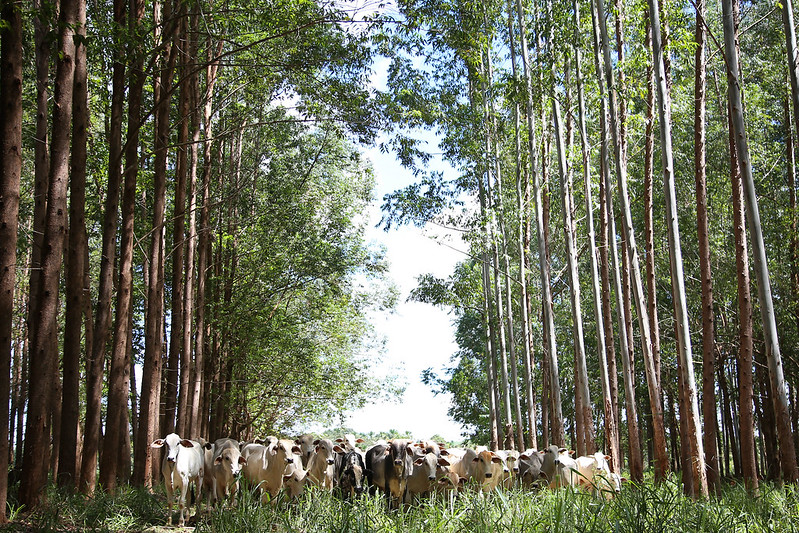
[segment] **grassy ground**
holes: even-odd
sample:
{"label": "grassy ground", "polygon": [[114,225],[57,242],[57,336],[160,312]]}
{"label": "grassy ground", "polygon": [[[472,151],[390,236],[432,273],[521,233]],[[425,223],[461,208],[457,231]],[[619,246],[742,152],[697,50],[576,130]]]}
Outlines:
{"label": "grassy ground", "polygon": [[[739,486],[726,487],[719,499],[695,502],[684,497],[677,480],[670,480],[658,487],[647,484],[640,486],[626,485],[621,495],[610,501],[601,500],[581,491],[543,491],[536,494],[518,491],[497,492],[486,497],[466,491],[455,499],[426,499],[398,511],[387,511],[383,498],[367,498],[346,502],[315,490],[293,504],[282,500],[263,507],[248,493],[242,494],[237,507],[203,512],[198,520],[189,522],[195,532],[283,532],[300,533],[323,532],[442,532],[648,532],[722,532],[726,533],[773,532],[799,532],[799,488],[763,486],[758,497],[752,498]],[[161,532],[178,530],[164,527],[167,522],[165,499],[161,491],[151,494],[142,490],[126,489],[116,496],[101,494],[90,500],[49,489],[46,505],[35,513],[25,514],[12,508],[13,521],[1,531],[56,531]]]}

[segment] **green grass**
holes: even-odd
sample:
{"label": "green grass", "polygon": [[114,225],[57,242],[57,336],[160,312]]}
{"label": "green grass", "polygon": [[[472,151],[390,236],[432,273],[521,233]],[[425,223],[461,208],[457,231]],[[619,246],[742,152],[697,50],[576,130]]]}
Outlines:
{"label": "green grass", "polygon": [[[781,488],[763,485],[757,498],[750,497],[742,486],[726,486],[718,499],[693,501],[683,495],[677,478],[671,478],[659,486],[627,484],[617,498],[607,501],[578,490],[543,491],[536,493],[515,490],[483,495],[468,491],[455,498],[427,498],[398,510],[387,511],[386,501],[380,497],[343,501],[321,491],[311,491],[298,501],[289,502],[282,498],[263,507],[249,492],[243,491],[235,508],[220,508],[202,513],[195,531],[216,533],[248,531],[305,533],[430,532],[582,532],[586,533],[623,532],[720,532],[727,533],[778,532],[799,532],[799,489],[793,486]],[[3,531],[93,531],[104,532],[162,531],[167,519],[165,498],[160,487],[155,494],[127,487],[115,496],[100,493],[90,500],[51,488],[47,492],[47,503],[34,513],[22,514]]]}

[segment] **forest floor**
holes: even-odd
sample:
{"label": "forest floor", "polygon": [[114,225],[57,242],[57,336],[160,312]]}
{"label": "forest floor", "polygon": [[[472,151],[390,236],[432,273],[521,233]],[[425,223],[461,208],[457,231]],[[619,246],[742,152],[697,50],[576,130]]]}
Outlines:
{"label": "forest floor", "polygon": [[73,532],[82,531],[115,532],[272,532],[310,533],[315,532],[453,532],[647,532],[722,532],[727,533],[776,532],[799,532],[799,490],[796,486],[776,487],[765,483],[756,496],[749,495],[740,485],[732,483],[724,486],[721,497],[695,501],[684,496],[677,478],[673,477],[657,487],[650,483],[625,485],[621,494],[611,500],[601,499],[581,490],[542,491],[535,493],[519,490],[499,491],[486,496],[468,490],[453,497],[429,497],[397,510],[389,510],[383,497],[366,497],[346,502],[327,493],[310,491],[297,501],[289,502],[282,499],[262,507],[248,491],[243,491],[236,507],[206,511],[203,503],[199,517],[194,515],[184,528],[167,526],[166,499],[160,486],[153,492],[127,488],[114,496],[101,493],[90,499],[65,493],[50,487],[45,504],[34,513],[25,513],[11,506],[11,522],[0,529],[11,532],[46,531]]}

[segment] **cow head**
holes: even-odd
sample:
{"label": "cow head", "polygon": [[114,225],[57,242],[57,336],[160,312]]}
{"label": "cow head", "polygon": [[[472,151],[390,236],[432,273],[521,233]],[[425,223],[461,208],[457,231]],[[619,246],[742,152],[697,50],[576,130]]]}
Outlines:
{"label": "cow head", "polygon": [[214,459],[214,464],[220,466],[234,477],[239,474],[243,465],[247,464],[247,460],[241,456],[240,451],[236,448],[229,447],[222,450],[220,454]]}
{"label": "cow head", "polygon": [[181,446],[190,448],[193,447],[193,442],[187,439],[181,439],[176,433],[171,433],[164,438],[155,440],[151,445],[152,448],[160,448],[167,444],[167,455],[166,460],[171,463],[175,463]]}

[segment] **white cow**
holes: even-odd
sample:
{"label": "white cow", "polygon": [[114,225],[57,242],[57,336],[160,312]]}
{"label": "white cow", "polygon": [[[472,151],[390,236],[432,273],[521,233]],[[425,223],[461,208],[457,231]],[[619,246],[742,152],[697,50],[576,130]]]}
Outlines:
{"label": "white cow", "polygon": [[283,486],[290,498],[295,499],[302,495],[304,492],[305,488],[310,481],[306,470],[300,469],[296,469],[290,474],[283,474]]}
{"label": "white cow", "polygon": [[[270,441],[270,445],[266,446],[259,444],[248,444],[242,451],[242,456],[246,462],[242,469],[242,474],[252,486],[257,487],[261,490],[261,502],[266,503],[268,494],[271,499],[275,498],[282,487],[284,472],[288,464],[294,463],[293,452],[287,448],[285,443],[281,441]],[[300,447],[296,447],[298,452]]]}
{"label": "white cow", "polygon": [[582,487],[592,490],[607,499],[613,498],[621,489],[620,483],[621,479],[617,474],[611,472],[609,464],[610,456],[598,452],[592,455],[580,457],[576,459],[577,471],[577,484]]}
{"label": "white cow", "polygon": [[178,503],[181,527],[185,525],[185,515],[186,499],[190,483],[194,483],[198,494],[197,501],[199,502],[203,484],[204,470],[202,446],[197,442],[186,439],[181,439],[176,433],[171,433],[164,438],[155,440],[151,445],[152,448],[160,448],[167,444],[167,452],[162,461],[162,474],[164,478],[168,501],[169,525],[173,524],[172,509],[175,489],[180,491],[180,497]]}
{"label": "white cow", "polygon": [[326,439],[318,439],[313,442],[315,447],[307,466],[307,474],[310,478],[311,483],[324,489],[332,492],[333,486],[335,455],[337,452],[335,448],[344,451],[338,446],[333,444],[332,440]]}
{"label": "white cow", "polygon": [[570,456],[576,453],[565,448],[560,448],[555,445],[552,445],[539,453],[543,455],[543,460],[541,468],[541,473],[547,480],[550,488],[554,489],[559,487],[576,486],[578,477],[577,472],[577,462]]}
{"label": "white cow", "polygon": [[214,499],[216,501],[224,500],[229,494],[233,504],[235,500],[238,490],[238,476],[241,469],[248,461],[241,454],[238,442],[232,439],[226,438],[216,440],[213,445],[212,478],[212,487]]}
{"label": "white cow", "polygon": [[439,458],[433,451],[425,451],[429,448],[421,448],[417,447],[414,452],[413,461],[413,469],[407,479],[406,490],[406,500],[417,494],[424,496],[432,490],[438,475],[439,462],[443,461],[442,466],[448,466],[449,462],[444,458]]}

